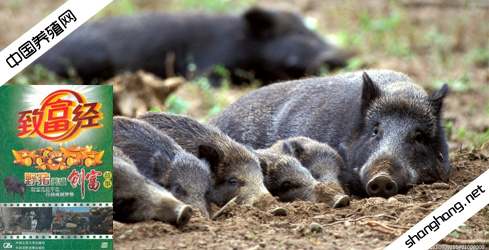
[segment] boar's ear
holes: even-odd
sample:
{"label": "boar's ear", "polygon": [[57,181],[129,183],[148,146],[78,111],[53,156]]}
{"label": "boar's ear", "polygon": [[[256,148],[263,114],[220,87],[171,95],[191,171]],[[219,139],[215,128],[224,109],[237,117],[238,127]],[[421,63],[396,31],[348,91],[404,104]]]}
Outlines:
{"label": "boar's ear", "polygon": [[262,172],[264,176],[268,175],[269,167],[269,166],[268,162],[263,158],[258,159],[260,160],[260,166],[262,170]]}
{"label": "boar's ear", "polygon": [[165,161],[161,151],[157,150],[157,151],[153,153],[149,159],[148,159],[150,164],[153,168],[154,172],[161,171],[163,171],[162,166],[165,166],[167,161]]}
{"label": "boar's ear", "polygon": [[244,18],[245,18],[249,27],[250,32],[255,36],[261,37],[265,37],[273,35],[273,30],[276,21],[274,13],[257,7],[253,7],[244,14]]}
{"label": "boar's ear", "polygon": [[294,141],[290,142],[289,141],[285,141],[283,145],[283,152],[284,154],[292,156],[296,158],[301,159],[302,156],[305,151],[304,147],[298,142]]}
{"label": "boar's ear", "polygon": [[362,76],[363,80],[362,95],[361,104],[361,111],[362,117],[365,117],[370,106],[374,100],[380,96],[381,92],[379,88],[377,86],[368,75],[365,71]]}
{"label": "boar's ear", "polygon": [[198,158],[206,161],[210,164],[211,172],[216,173],[218,172],[219,164],[222,159],[222,153],[216,147],[209,145],[199,145],[198,150]]}
{"label": "boar's ear", "polygon": [[294,151],[292,146],[290,142],[286,141],[283,143],[282,152],[283,154],[291,156],[294,156]]}
{"label": "boar's ear", "polygon": [[338,147],[338,150],[337,151],[340,156],[345,164],[346,166],[347,160],[347,149],[345,145],[343,144],[345,143],[340,143]]}
{"label": "boar's ear", "polygon": [[428,100],[431,104],[433,108],[434,112],[437,117],[439,117],[443,102],[444,97],[448,94],[448,91],[449,89],[447,84],[444,84],[441,89],[433,93],[429,96]]}

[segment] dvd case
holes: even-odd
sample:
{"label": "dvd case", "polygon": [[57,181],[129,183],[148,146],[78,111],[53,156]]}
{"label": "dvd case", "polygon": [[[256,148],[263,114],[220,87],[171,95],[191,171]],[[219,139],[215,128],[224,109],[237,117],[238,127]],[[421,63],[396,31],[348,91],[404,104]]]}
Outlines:
{"label": "dvd case", "polygon": [[0,88],[0,249],[57,249],[112,249],[112,202],[113,198],[112,143],[112,121],[113,107],[112,86],[31,85],[5,85]]}

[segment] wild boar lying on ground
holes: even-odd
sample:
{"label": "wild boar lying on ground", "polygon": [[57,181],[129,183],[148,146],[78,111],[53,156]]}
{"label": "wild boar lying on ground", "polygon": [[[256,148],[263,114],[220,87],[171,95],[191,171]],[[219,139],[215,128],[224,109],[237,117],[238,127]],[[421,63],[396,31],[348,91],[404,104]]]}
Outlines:
{"label": "wild boar lying on ground", "polygon": [[345,66],[347,60],[352,54],[327,43],[316,33],[305,27],[302,20],[298,15],[287,12],[252,8],[241,16],[200,14],[193,13],[181,14],[142,14],[130,17],[122,17],[95,22],[83,25],[36,61],[65,78],[73,68],[86,84],[92,84],[108,78],[121,71],[135,71],[139,69],[153,73],[163,78],[178,76],[191,77],[196,74],[211,73],[217,65],[223,66],[230,71],[234,83],[240,83],[255,78],[266,84],[279,80],[294,79],[307,75],[315,75],[323,65],[331,69]]}
{"label": "wild boar lying on ground", "polygon": [[114,219],[123,222],[135,222],[151,220],[160,220],[178,226],[183,226],[189,221],[193,213],[191,206],[185,204],[175,198],[169,191],[140,174],[133,162],[118,148],[114,146],[114,165]]}
{"label": "wild boar lying on ground", "polygon": [[323,202],[334,208],[348,206],[350,200],[348,196],[344,194],[339,184],[330,182],[325,183],[321,183],[313,177],[310,171],[306,168],[295,158],[289,155],[274,153],[269,149],[261,149],[255,151],[260,161],[264,177],[264,181],[265,185],[272,195],[279,197],[280,201],[289,202],[296,200],[302,200],[316,202]]}
{"label": "wild boar lying on ground", "polygon": [[209,217],[210,207],[210,200],[211,192],[209,166],[204,162],[183,150],[178,144],[169,137],[143,121],[122,117],[114,117],[113,122],[114,145],[132,160],[140,173],[170,191],[176,198],[185,203],[198,208],[203,215]]}
{"label": "wild boar lying on ground", "polygon": [[443,99],[448,93],[447,85],[430,95],[404,74],[386,70],[369,70],[367,71],[280,83],[258,89],[241,98],[210,119],[207,123],[217,127],[237,141],[255,148],[263,148],[271,146],[276,141],[296,136],[305,136],[328,144],[337,151],[342,143],[347,149],[346,167],[339,175],[339,180],[347,193],[362,196],[376,196],[389,197],[406,191],[413,183],[431,183],[445,179],[450,167],[447,141],[441,119]]}

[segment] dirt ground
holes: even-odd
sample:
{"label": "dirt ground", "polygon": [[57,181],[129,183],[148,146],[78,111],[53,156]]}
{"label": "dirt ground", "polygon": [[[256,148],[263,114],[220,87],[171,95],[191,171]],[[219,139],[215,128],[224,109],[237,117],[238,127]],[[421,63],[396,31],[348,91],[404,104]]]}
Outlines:
{"label": "dirt ground", "polygon": [[[437,87],[437,82],[449,82],[452,89],[445,103],[443,118],[453,124],[448,136],[452,161],[449,182],[415,186],[407,194],[397,195],[387,200],[383,198],[353,199],[349,207],[331,210],[326,204],[305,202],[279,203],[272,200],[267,206],[249,207],[232,204],[223,215],[213,221],[201,217],[197,214],[181,229],[157,221],[129,224],[114,222],[114,249],[382,249],[489,168],[489,145],[482,151],[466,151],[474,145],[480,146],[489,139],[485,135],[489,134],[489,64],[468,62],[475,48],[489,48],[489,8],[486,0],[474,0],[472,5],[460,0],[446,1],[452,4],[438,5],[440,1],[334,0],[330,1],[312,0],[263,0],[260,5],[278,7],[292,10],[317,19],[318,29],[324,34],[344,32],[350,35],[348,47],[357,51],[363,62],[363,68],[393,69],[405,73],[429,89]],[[55,8],[62,4],[62,0],[6,0],[0,2],[0,45],[2,49]],[[447,236],[441,244],[466,244],[465,240],[485,240],[487,250],[489,247],[489,205],[457,228],[457,232]],[[200,109],[201,100],[190,86],[184,86],[176,93],[183,99],[189,100],[190,106],[186,113],[200,120],[208,113]],[[135,5],[140,6],[140,10],[152,10],[165,11],[174,1],[134,0]],[[232,102],[244,93],[242,89],[231,88],[230,90],[218,90]],[[287,212],[287,216],[275,216],[269,211],[282,206]],[[400,13],[401,23],[395,23],[391,13]],[[391,20],[396,25],[394,31],[382,26],[392,24]],[[391,47],[385,39],[392,40],[394,52],[388,52]],[[366,24],[365,15],[376,21]],[[406,54],[401,50],[407,48],[410,52]],[[36,2],[36,7],[32,8],[32,2]],[[398,4],[401,3],[418,3],[422,4]]]}
{"label": "dirt ground", "polygon": [[[156,221],[128,224],[114,222],[114,249],[382,249],[388,245],[460,190],[467,184],[489,168],[486,156],[476,153],[454,158],[448,183],[437,183],[430,185],[419,185],[410,190],[408,194],[395,196],[388,199],[380,198],[354,199],[347,208],[331,209],[327,204],[298,201],[289,203],[272,202],[269,206],[257,207],[248,207],[232,204],[222,216],[213,221],[196,215],[181,229]],[[489,239],[489,205],[467,221],[464,226],[458,228],[459,238],[448,236],[444,239]],[[286,208],[287,216],[275,216],[270,212],[277,207]]]}

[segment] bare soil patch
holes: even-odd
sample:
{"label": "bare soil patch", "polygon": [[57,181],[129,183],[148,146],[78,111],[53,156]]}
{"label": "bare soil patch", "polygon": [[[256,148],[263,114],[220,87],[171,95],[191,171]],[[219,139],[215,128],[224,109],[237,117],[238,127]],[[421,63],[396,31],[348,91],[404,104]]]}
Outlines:
{"label": "bare soil patch", "polygon": [[[187,225],[180,229],[157,221],[151,221],[133,224],[125,224],[114,222],[114,249],[381,249],[385,247],[455,194],[489,168],[489,162],[485,155],[475,152],[454,158],[448,182],[428,185],[417,185],[406,194],[400,194],[388,199],[380,198],[353,199],[349,207],[333,209],[324,203],[316,203],[297,201],[290,203],[270,202],[261,206],[249,207],[233,204],[227,209],[225,213],[214,221],[195,215]],[[489,205],[480,211],[458,228],[459,237],[447,236],[445,241],[465,239],[489,239]],[[283,216],[272,215],[271,210],[281,206],[287,211],[287,215]]]}

